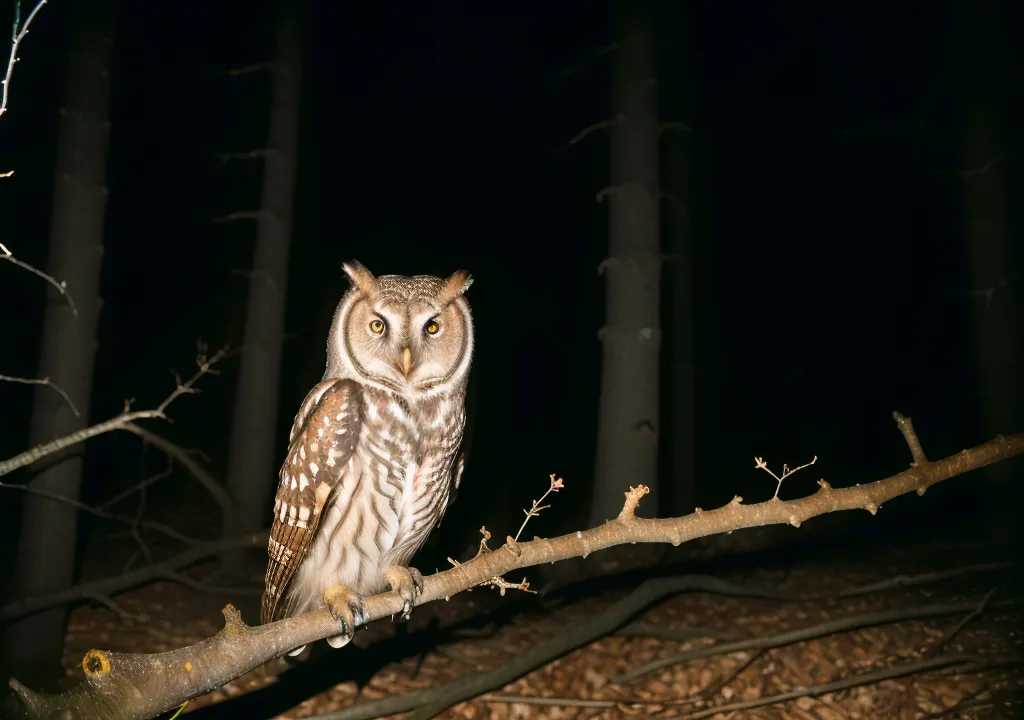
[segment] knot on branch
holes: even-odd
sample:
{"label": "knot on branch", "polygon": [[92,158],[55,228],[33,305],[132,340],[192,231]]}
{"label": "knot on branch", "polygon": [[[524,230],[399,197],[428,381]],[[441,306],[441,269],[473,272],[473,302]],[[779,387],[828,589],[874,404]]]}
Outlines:
{"label": "knot on branch", "polygon": [[248,628],[243,621],[240,612],[230,603],[223,608],[222,613],[225,619],[225,623],[224,632],[229,635],[234,635],[243,633]]}
{"label": "knot on branch", "polygon": [[649,488],[644,485],[639,485],[635,488],[631,487],[625,494],[625,502],[623,508],[618,517],[618,520],[625,522],[635,519],[635,510],[638,504],[644,495],[650,492]]}
{"label": "knot on branch", "polygon": [[518,546],[515,539],[511,536],[507,536],[505,545],[504,547],[512,553],[517,558],[521,556],[521,550]]}
{"label": "knot on branch", "polygon": [[102,650],[92,649],[85,654],[82,661],[82,667],[87,677],[92,678],[99,678],[104,677],[110,673],[111,667],[109,658]]}

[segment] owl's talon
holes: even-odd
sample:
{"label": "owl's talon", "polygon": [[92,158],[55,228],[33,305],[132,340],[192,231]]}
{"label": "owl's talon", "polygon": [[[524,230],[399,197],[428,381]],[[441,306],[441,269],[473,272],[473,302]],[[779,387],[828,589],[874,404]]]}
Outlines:
{"label": "owl's talon", "polygon": [[324,595],[324,602],[332,617],[342,625],[342,637],[349,639],[353,636],[357,626],[366,622],[366,614],[362,597],[344,585],[336,585],[326,588]]}
{"label": "owl's talon", "polygon": [[403,610],[401,620],[408,620],[411,614],[411,610],[417,600],[422,593],[423,578],[420,572],[414,568],[408,568],[400,566],[392,566],[385,571],[385,576],[392,590],[400,595],[403,601]]}

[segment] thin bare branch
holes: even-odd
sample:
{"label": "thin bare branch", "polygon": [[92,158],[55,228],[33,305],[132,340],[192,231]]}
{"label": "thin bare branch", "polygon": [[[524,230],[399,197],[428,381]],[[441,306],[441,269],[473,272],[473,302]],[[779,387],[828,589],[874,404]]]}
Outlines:
{"label": "thin bare branch", "polygon": [[[156,580],[165,579],[180,582],[180,571],[204,559],[217,556],[226,550],[238,548],[256,548],[265,546],[268,538],[268,531],[262,531],[196,544],[179,554],[153,564],[140,567],[129,572],[74,586],[61,591],[39,596],[17,599],[0,606],[0,621],[8,621],[36,613],[50,608],[100,597],[109,598],[117,594]],[[195,584],[190,581],[190,586],[207,592],[214,586]]]}
{"label": "thin bare branch", "polygon": [[930,654],[937,654],[947,646],[959,633],[967,624],[977,617],[990,605],[990,600],[998,588],[992,588],[977,604],[967,615],[963,617],[957,625],[948,632],[944,634],[942,638],[932,650]]}
{"label": "thin bare branch", "polygon": [[787,692],[746,701],[716,706],[682,716],[688,720],[698,720],[720,714],[724,715],[763,706],[779,704],[804,697],[815,697],[842,690],[876,683],[887,680],[952,666],[965,665],[977,662],[977,658],[961,655],[948,655],[909,662],[859,674],[843,679],[804,688],[800,688]]}
{"label": "thin bare branch", "polygon": [[75,416],[80,417],[79,411],[67,393],[60,387],[51,381],[49,377],[38,379],[21,378],[12,376],[0,375],[0,381],[15,383],[47,386],[60,394]]}
{"label": "thin bare branch", "polygon": [[770,475],[777,481],[777,487],[773,499],[777,499],[782,482],[791,475],[816,463],[817,457],[815,456],[810,462],[795,468],[791,469],[785,463],[783,466],[782,476],[776,475],[773,471],[769,469],[765,461],[759,457],[755,457],[755,465],[757,469],[762,469]]}
{"label": "thin bare branch", "polygon": [[556,474],[551,474],[549,488],[539,500],[534,500],[530,510],[524,512],[526,516],[515,536],[514,541],[518,541],[522,532],[531,518],[539,515],[540,511],[549,507],[541,504],[551,492],[557,492],[565,487],[562,478],[556,478]]}
{"label": "thin bare branch", "polygon": [[[138,527],[146,528],[187,544],[195,544],[195,540],[183,534],[172,527],[162,522],[142,519],[136,514],[131,516],[108,511],[101,506],[92,506],[66,496],[31,487],[30,485],[11,484],[0,482],[0,489],[15,490],[39,497],[69,505],[98,518],[121,522],[128,524],[132,535],[148,557],[148,551],[138,532]],[[169,473],[169,468],[155,478],[166,477]]]}
{"label": "thin bare branch", "polygon": [[[14,23],[12,35],[12,44],[10,56],[3,84],[2,102],[0,100],[0,117],[7,111],[10,84],[15,65],[19,59],[17,55],[21,43],[29,31],[29,27],[42,7],[46,4],[47,0],[40,0],[28,16],[24,24],[19,29],[20,15],[20,0],[15,0],[14,7]],[[6,177],[12,173],[6,173]]]}
{"label": "thin bare branch", "polygon": [[115,417],[44,444],[37,446],[4,461],[0,461],[0,477],[18,469],[32,464],[49,455],[111,431],[122,429],[138,420],[155,418],[170,420],[165,413],[168,406],[176,399],[184,394],[192,394],[198,392],[193,386],[204,375],[217,373],[213,366],[226,355],[226,347],[209,358],[201,351],[197,358],[198,370],[188,380],[183,382],[178,377],[175,390],[169,395],[154,409],[139,411],[130,411],[130,401],[126,402],[124,412]]}
{"label": "thin bare branch", "polygon": [[[985,444],[875,482],[837,489],[822,481],[820,489],[812,495],[792,501],[773,500],[746,506],[739,497],[721,508],[678,518],[652,519],[637,517],[632,511],[647,489],[641,486],[626,493],[624,506],[618,517],[592,529],[558,537],[504,545],[460,565],[424,578],[422,591],[413,604],[418,605],[448,597],[516,569],[577,557],[616,545],[639,542],[679,544],[699,537],[768,524],[799,524],[815,516],[842,510],[866,509],[874,514],[884,502],[955,476],[1024,453],[1024,433],[1008,437],[999,436]],[[215,636],[188,647],[152,655],[91,651],[83,661],[88,679],[59,695],[38,695],[14,681],[10,682],[32,718],[52,718],[68,713],[79,718],[145,718],[170,710],[298,647],[337,634],[339,625],[326,607],[263,626],[246,626],[231,605],[224,608],[225,628]],[[621,615],[602,614],[516,656],[483,683],[476,675],[456,680],[442,697],[435,693],[363,718],[391,714],[418,707],[412,719],[433,717],[459,700],[496,689],[506,682],[510,671],[525,672],[593,636],[610,633],[658,597],[688,589],[715,587],[716,579],[688,577],[650,580],[614,607]],[[405,600],[396,592],[385,592],[364,599],[364,623],[404,612]]]}
{"label": "thin bare branch", "polygon": [[255,219],[259,220],[264,218],[267,214],[263,211],[256,210],[258,211],[238,211],[225,214],[214,218],[213,222],[218,223],[223,223],[245,219]]}
{"label": "thin bare branch", "polygon": [[71,296],[66,287],[66,282],[57,280],[53,277],[29,264],[16,258],[13,254],[7,247],[0,243],[0,259],[6,260],[34,274],[43,279],[54,287],[67,301],[72,311],[73,316],[77,318],[78,313],[77,308]]}
{"label": "thin bare branch", "polygon": [[128,423],[117,429],[133,433],[138,436],[146,443],[155,447],[166,454],[169,458],[178,463],[197,481],[203,486],[220,507],[223,514],[229,514],[232,509],[232,500],[220,482],[193,457],[195,452],[181,447],[156,433],[133,423]]}
{"label": "thin bare branch", "polygon": [[582,129],[566,143],[558,147],[556,151],[561,152],[578,143],[597,131],[604,129],[610,129],[614,124],[623,122],[624,119],[621,115],[608,119],[596,122]]}
{"label": "thin bare branch", "polygon": [[223,164],[232,160],[245,160],[262,159],[274,152],[272,149],[265,148],[253,149],[255,150],[226,153],[218,153],[214,157]]}
{"label": "thin bare branch", "polygon": [[[921,607],[906,607],[842,617],[812,626],[765,636],[752,637],[741,640],[702,647],[646,663],[632,670],[610,679],[615,684],[625,684],[663,668],[702,658],[745,650],[775,648],[851,630],[931,617],[939,617],[977,610],[979,606],[979,600],[940,604]],[[1010,599],[999,603],[1001,607],[1014,604]]]}
{"label": "thin bare branch", "polygon": [[265,61],[237,68],[227,69],[223,71],[223,74],[230,76],[240,76],[264,70],[270,70],[274,68],[274,63],[270,61]]}

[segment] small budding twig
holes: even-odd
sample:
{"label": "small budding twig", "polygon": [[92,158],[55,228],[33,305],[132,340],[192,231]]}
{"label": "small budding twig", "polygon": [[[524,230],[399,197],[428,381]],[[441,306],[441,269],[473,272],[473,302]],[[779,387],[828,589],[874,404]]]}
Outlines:
{"label": "small budding twig", "polygon": [[53,286],[66,300],[71,309],[73,316],[77,318],[78,314],[77,308],[70,294],[67,290],[66,281],[59,281],[50,275],[15,257],[7,247],[0,243],[0,259],[6,260],[38,276]]}
{"label": "small budding twig", "polygon": [[13,383],[35,385],[48,386],[60,395],[64,400],[75,417],[80,417],[79,411],[67,393],[59,386],[51,381],[49,377],[38,379],[24,378],[2,375],[0,375],[0,381]]}
{"label": "small budding twig", "polygon": [[795,468],[791,469],[785,463],[783,466],[783,471],[781,476],[779,476],[769,469],[763,458],[755,457],[756,468],[763,470],[772,476],[777,482],[777,487],[773,499],[778,499],[778,494],[781,488],[782,481],[791,475],[799,471],[816,463],[817,457],[815,456],[810,462]]}
{"label": "small budding twig", "polygon": [[[551,474],[549,487],[539,500],[532,501],[532,507],[528,510],[524,510],[526,517],[514,537],[508,535],[504,548],[518,557],[521,551],[516,545],[520,536],[530,519],[539,515],[541,511],[550,507],[550,505],[541,505],[551,492],[557,492],[564,487],[564,482],[561,478],[557,478],[555,474]],[[535,593],[530,587],[526,576],[520,583],[512,583],[499,576],[494,576],[475,585],[497,588],[503,597],[507,589],[516,589],[526,592]],[[476,557],[491,552],[487,544],[493,535],[484,527],[480,527],[482,537]],[[448,561],[455,567],[462,566],[459,562],[448,556]]]}
{"label": "small budding twig", "polygon": [[550,507],[550,505],[540,505],[551,492],[557,492],[564,487],[564,481],[560,478],[556,478],[555,474],[550,474],[550,484],[549,488],[539,500],[534,500],[530,510],[524,510],[526,517],[513,540],[517,541],[531,518],[538,516],[541,511]]}

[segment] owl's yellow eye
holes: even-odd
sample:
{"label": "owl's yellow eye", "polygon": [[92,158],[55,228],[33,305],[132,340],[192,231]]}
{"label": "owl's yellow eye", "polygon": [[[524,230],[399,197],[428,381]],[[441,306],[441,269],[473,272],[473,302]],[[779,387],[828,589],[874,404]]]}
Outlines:
{"label": "owl's yellow eye", "polygon": [[439,326],[436,320],[430,320],[425,326],[424,331],[429,335],[436,335],[439,331]]}
{"label": "owl's yellow eye", "polygon": [[370,329],[373,333],[377,334],[381,334],[384,330],[385,326],[383,321],[379,319],[374,319],[370,324]]}

